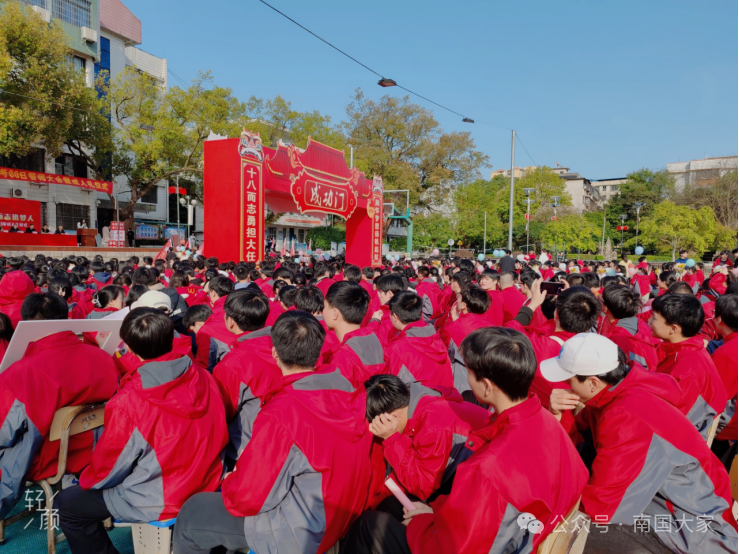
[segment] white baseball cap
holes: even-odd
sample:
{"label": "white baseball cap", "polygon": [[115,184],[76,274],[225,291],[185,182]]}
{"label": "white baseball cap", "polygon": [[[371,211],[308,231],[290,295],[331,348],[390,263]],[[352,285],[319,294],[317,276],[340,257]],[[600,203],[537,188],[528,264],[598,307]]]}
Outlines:
{"label": "white baseball cap", "polygon": [[541,362],[540,369],[543,376],[550,382],[559,382],[567,380],[575,375],[586,376],[602,375],[614,370],[619,366],[618,354],[618,346],[608,338],[595,333],[581,333],[574,336],[565,342],[558,356]]}
{"label": "white baseball cap", "polygon": [[131,305],[131,309],[135,309],[141,307],[149,307],[159,309],[165,308],[168,313],[172,310],[170,298],[164,293],[160,291],[148,291],[142,295]]}

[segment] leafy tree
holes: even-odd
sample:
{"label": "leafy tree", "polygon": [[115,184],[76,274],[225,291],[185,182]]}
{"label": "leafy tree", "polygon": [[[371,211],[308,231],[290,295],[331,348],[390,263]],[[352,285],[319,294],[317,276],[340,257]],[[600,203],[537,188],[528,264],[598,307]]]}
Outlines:
{"label": "leafy tree", "polygon": [[44,147],[50,155],[57,156],[65,143],[69,144],[82,136],[94,142],[102,155],[110,151],[110,125],[107,121],[104,102],[98,98],[95,90],[86,86],[84,75],[76,70],[70,62],[71,50],[68,36],[57,21],[48,24],[37,14],[15,2],[4,2],[0,15],[0,155],[24,156],[37,147]]}
{"label": "leafy tree", "polygon": [[501,190],[495,182],[479,180],[456,188],[454,196],[456,207],[457,230],[461,239],[467,245],[479,248],[483,246],[485,235],[485,212],[487,212],[487,245],[502,241],[507,231],[507,226],[503,225],[500,215],[501,204],[499,199]]}
{"label": "leafy tree", "polygon": [[477,150],[469,132],[444,132],[429,110],[410,102],[408,97],[400,98],[384,96],[377,102],[367,99],[358,88],[352,101],[347,107],[348,120],[343,125],[349,143],[355,146],[356,166],[368,175],[382,175],[386,190],[409,189],[412,207],[423,206],[433,203],[434,188],[443,183],[459,184],[472,180],[478,176],[481,168],[487,165],[488,157]]}
{"label": "leafy tree", "polygon": [[[535,189],[530,198],[534,200],[529,211],[533,214],[543,207],[548,207],[551,203],[551,196],[560,196],[559,203],[562,207],[571,206],[572,202],[571,196],[566,191],[566,181],[562,179],[550,168],[546,166],[540,166],[532,170],[528,171],[520,178],[515,181],[514,202],[514,221],[519,218],[523,219],[523,215],[526,213],[525,188]],[[504,221],[508,221],[507,213]]]}
{"label": "leafy tree", "polygon": [[312,246],[313,250],[317,249],[326,250],[330,250],[332,241],[338,243],[346,241],[346,234],[345,229],[333,226],[319,226],[309,230],[306,235],[306,240],[312,241]]}
{"label": "leafy tree", "polygon": [[687,250],[701,254],[713,245],[718,234],[723,235],[722,227],[717,222],[713,210],[706,206],[699,209],[693,209],[687,206],[679,206],[670,201],[664,201],[654,206],[650,216],[641,221],[639,240],[643,245],[655,247],[659,254],[670,253],[673,260],[679,249],[683,248]]}
{"label": "leafy tree", "polygon": [[737,227],[737,211],[739,207],[738,200],[739,196],[738,175],[737,170],[735,169],[726,173],[710,185],[689,185],[679,194],[675,194],[675,203],[696,208],[707,206],[713,210],[719,223],[736,231]]}
{"label": "leafy tree", "polygon": [[434,212],[416,216],[412,218],[414,223],[413,236],[413,242],[414,248],[440,248],[442,251],[447,245],[447,241],[451,238],[457,241],[458,237],[453,221],[450,217]]}
{"label": "leafy tree", "polygon": [[568,214],[558,218],[556,221],[550,221],[541,232],[541,238],[542,244],[549,245],[553,245],[555,249],[559,249],[563,245],[569,249],[573,249],[585,252],[595,252],[599,244],[601,235],[600,230],[597,226],[587,219],[576,214]]}

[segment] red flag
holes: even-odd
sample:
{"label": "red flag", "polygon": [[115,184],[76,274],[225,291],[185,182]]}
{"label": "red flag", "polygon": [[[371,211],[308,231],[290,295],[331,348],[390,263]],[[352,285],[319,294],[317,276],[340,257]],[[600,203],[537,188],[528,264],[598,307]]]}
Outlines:
{"label": "red flag", "polygon": [[162,248],[154,259],[157,260],[159,259],[166,260],[166,254],[168,249],[172,246],[172,242],[170,238]]}
{"label": "red flag", "polygon": [[311,252],[312,250],[312,239],[310,239],[309,242],[308,248],[308,252]]}
{"label": "red flag", "polygon": [[283,242],[281,250],[281,256],[285,257],[287,250],[287,239],[283,239]]}
{"label": "red flag", "polygon": [[295,245],[294,240],[295,239],[291,240],[290,257],[293,258],[295,257]]}

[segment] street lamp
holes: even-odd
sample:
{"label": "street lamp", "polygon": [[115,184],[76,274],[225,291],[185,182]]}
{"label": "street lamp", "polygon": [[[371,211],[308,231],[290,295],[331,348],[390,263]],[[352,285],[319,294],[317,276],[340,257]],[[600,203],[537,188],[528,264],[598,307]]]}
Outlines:
{"label": "street lamp", "polygon": [[621,219],[621,231],[622,235],[621,248],[621,253],[623,256],[624,244],[624,228],[625,228],[624,224],[626,217],[627,219],[627,214],[622,214],[618,217]]}
{"label": "street lamp", "polygon": [[[550,200],[552,200],[550,206],[554,208],[554,215],[552,218],[553,222],[557,220],[557,208],[560,204],[559,201],[561,197],[559,196],[550,196]],[[566,257],[564,251],[564,241],[563,246],[562,255]],[[557,246],[555,242],[555,250],[556,252]],[[557,259],[559,262],[559,255],[557,255]]]}
{"label": "street lamp", "polygon": [[639,214],[641,207],[645,205],[645,203],[641,202],[636,202],[635,205],[637,213],[636,226],[636,246],[638,246],[638,235],[639,223],[640,219]]}
{"label": "street lamp", "polygon": [[527,212],[525,217],[526,221],[527,243],[526,251],[528,256],[529,248],[529,223],[531,218],[530,211],[530,206],[534,201],[534,199],[530,198],[530,195],[535,192],[535,188],[524,188],[523,191],[526,195]]}
{"label": "street lamp", "polygon": [[[190,231],[189,227],[191,219],[190,209],[194,208],[197,204],[197,200],[189,194],[179,198],[179,204],[183,206],[188,206],[188,216],[187,233],[189,237]],[[178,208],[178,234],[179,232],[179,206]]]}

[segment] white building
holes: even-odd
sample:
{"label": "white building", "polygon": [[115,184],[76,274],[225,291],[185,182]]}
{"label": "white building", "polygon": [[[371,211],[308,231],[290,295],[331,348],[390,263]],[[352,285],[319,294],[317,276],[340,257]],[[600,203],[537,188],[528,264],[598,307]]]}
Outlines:
{"label": "white building", "polygon": [[620,194],[620,186],[628,180],[623,176],[622,178],[617,178],[594,180],[591,181],[592,186],[599,191],[600,199],[600,205],[603,206],[613,197]]}
{"label": "white building", "polygon": [[600,200],[600,192],[592,185],[590,180],[583,177],[578,173],[574,172],[570,172],[569,168],[557,165],[553,170],[560,178],[566,181],[565,189],[572,199],[572,206],[577,212],[596,211],[598,208]]}
{"label": "white building", "polygon": [[681,191],[686,185],[705,186],[712,184],[718,179],[730,171],[737,169],[737,156],[708,158],[667,164],[667,171],[674,176],[676,185],[676,190]]}

